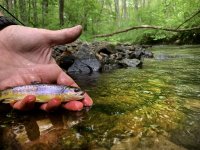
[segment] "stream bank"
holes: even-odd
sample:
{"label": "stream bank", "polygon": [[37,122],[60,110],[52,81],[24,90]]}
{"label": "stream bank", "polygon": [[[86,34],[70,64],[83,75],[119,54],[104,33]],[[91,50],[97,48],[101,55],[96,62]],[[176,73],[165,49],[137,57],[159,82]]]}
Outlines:
{"label": "stream bank", "polygon": [[109,71],[114,69],[132,67],[142,67],[144,57],[149,58],[153,58],[153,53],[149,50],[150,46],[142,46],[130,44],[124,44],[120,43],[115,45],[107,42],[97,42],[89,43],[78,41],[75,42],[70,44],[57,46],[55,47],[52,55],[60,66],[69,73],[76,72],[81,73],[104,72]]}

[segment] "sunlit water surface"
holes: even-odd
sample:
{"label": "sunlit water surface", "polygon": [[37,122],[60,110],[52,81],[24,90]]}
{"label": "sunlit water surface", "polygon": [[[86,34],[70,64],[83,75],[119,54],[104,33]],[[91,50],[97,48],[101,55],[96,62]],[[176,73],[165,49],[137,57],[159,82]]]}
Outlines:
{"label": "sunlit water surface", "polygon": [[20,113],[9,109],[3,110],[0,115],[0,149],[95,149],[102,150],[106,149],[117,150],[147,149],[151,150],[158,149],[198,149],[200,146],[200,47],[182,46],[181,47],[159,46],[152,49],[155,59],[145,59],[143,69],[135,69],[131,68],[125,69],[121,69],[106,73],[99,74],[95,73],[91,75],[72,75],[82,88],[87,91],[94,101],[94,106],[89,110],[85,110],[81,112],[76,112],[58,111],[54,113],[48,114],[41,112]]}

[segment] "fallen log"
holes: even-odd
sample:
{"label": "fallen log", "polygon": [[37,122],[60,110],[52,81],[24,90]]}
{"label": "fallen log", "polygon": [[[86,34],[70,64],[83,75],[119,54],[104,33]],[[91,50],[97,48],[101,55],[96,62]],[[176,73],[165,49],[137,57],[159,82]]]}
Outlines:
{"label": "fallen log", "polygon": [[162,30],[172,32],[181,32],[185,31],[198,30],[200,29],[200,25],[199,27],[188,28],[184,29],[180,29],[166,28],[158,26],[142,25],[140,26],[136,26],[132,27],[122,30],[107,34],[105,34],[95,35],[94,38],[105,37],[113,36],[113,35],[122,33],[127,32],[131,30],[142,29],[147,29]]}

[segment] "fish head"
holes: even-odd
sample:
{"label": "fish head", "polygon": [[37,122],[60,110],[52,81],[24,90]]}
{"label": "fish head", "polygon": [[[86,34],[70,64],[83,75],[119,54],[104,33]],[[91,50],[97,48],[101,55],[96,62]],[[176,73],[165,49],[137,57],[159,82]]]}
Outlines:
{"label": "fish head", "polygon": [[84,98],[84,93],[86,93],[79,88],[77,87],[66,87],[63,92],[64,99],[67,101],[76,100],[80,100]]}

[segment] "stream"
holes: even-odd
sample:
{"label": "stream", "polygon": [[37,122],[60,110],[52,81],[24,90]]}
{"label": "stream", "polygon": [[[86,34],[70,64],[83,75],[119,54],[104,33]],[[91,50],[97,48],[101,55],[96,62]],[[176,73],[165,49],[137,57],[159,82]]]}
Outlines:
{"label": "stream", "polygon": [[153,150],[157,149],[196,150],[200,147],[200,46],[156,46],[152,48],[155,58],[151,59],[145,58],[142,69],[133,68],[123,69],[119,69],[105,73],[94,73],[89,75],[75,74],[71,75],[82,88],[93,98],[94,104],[92,108],[87,108],[80,112],[73,112],[61,110],[53,113],[48,114],[38,110],[23,113],[11,110],[8,106],[4,105],[0,107],[0,149],[57,149],[71,149],[112,150]]}

